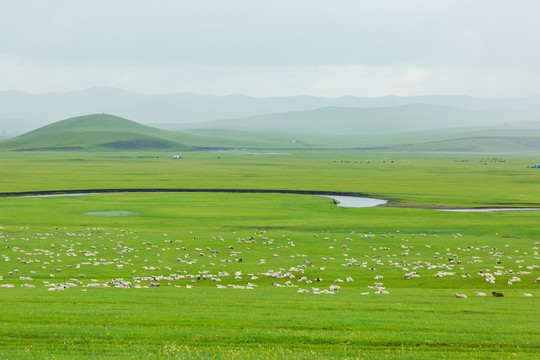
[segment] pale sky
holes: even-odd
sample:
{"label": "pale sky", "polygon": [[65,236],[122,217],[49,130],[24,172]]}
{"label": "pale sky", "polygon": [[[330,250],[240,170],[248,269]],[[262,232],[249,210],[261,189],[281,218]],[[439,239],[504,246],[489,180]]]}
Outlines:
{"label": "pale sky", "polygon": [[214,95],[241,94],[262,97],[306,94],[331,97],[348,95],[361,96],[460,94],[489,98],[540,95],[540,1],[536,0],[274,0],[46,0],[0,0],[0,91],[17,90],[33,93],[64,92],[99,86],[109,86],[145,93],[189,92]]}

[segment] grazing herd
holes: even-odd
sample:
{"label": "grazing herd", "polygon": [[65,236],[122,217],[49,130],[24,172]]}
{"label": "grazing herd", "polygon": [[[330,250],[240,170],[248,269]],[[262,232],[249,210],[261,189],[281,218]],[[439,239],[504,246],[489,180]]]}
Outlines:
{"label": "grazing herd", "polygon": [[[392,286],[405,287],[417,281],[430,281],[445,285],[445,279],[451,279],[452,284],[462,284],[464,288],[471,288],[470,282],[482,280],[497,287],[528,283],[530,289],[540,282],[540,278],[535,278],[539,271],[538,241],[527,251],[511,249],[509,243],[500,249],[487,244],[482,246],[464,245],[452,248],[442,246],[436,234],[379,234],[350,232],[342,235],[313,234],[306,238],[291,239],[291,235],[283,234],[271,236],[269,232],[263,230],[241,236],[234,232],[224,235],[164,234],[144,234],[120,229],[108,230],[98,227],[72,232],[65,228],[48,232],[33,232],[27,228],[0,230],[0,289],[45,287],[50,291],[61,291],[78,288],[84,291],[95,288],[142,289],[169,287],[189,289],[199,286],[211,286],[221,290],[254,290],[261,286],[295,289],[297,293],[325,294],[337,294],[345,288],[363,288],[361,295],[390,295],[391,291],[383,282],[386,277]],[[501,291],[491,291],[492,297],[505,297]],[[454,234],[453,238],[467,244],[461,234]],[[465,299],[467,294],[455,292],[454,297]],[[475,291],[476,296],[486,296],[485,292]],[[533,297],[532,293],[521,293],[527,297]],[[405,280],[408,285],[395,285]]]}

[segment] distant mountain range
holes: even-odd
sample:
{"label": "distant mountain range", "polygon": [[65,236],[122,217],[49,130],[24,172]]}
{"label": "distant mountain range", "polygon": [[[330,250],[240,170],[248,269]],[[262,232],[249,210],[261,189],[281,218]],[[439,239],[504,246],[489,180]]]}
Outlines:
{"label": "distant mountain range", "polygon": [[[340,113],[349,120],[354,118],[354,108],[366,108],[366,116],[371,114],[381,121],[385,119],[384,112],[389,116],[399,110],[407,110],[406,106],[413,105],[417,106],[414,111],[418,113],[422,112],[418,105],[436,105],[447,108],[449,115],[440,117],[441,121],[433,117],[433,124],[440,122],[456,121],[452,114],[457,115],[461,110],[469,120],[474,112],[481,113],[478,118],[474,118],[474,123],[484,123],[486,118],[492,116],[494,120],[492,126],[505,125],[512,127],[513,123],[535,122],[540,112],[540,96],[510,99],[481,99],[465,96],[428,96],[400,97],[394,96],[374,98],[351,97],[327,98],[304,96],[257,98],[242,95],[216,96],[183,93],[158,95],[148,95],[111,88],[93,88],[88,90],[64,93],[53,93],[36,95],[12,91],[0,92],[0,135],[23,133],[59,120],[92,113],[106,113],[113,114],[142,123],[169,129],[185,128],[185,125],[225,119],[242,119],[236,124],[245,124],[250,120],[273,121],[279,118],[285,121],[296,112],[318,110],[312,113],[307,112],[303,115],[311,115],[318,119],[326,113]],[[394,108],[375,114],[375,108]],[[435,110],[439,117],[442,108]],[[409,121],[404,114],[401,121]],[[206,129],[210,127],[208,123],[201,127]],[[192,130],[199,126],[189,125]],[[267,114],[268,118],[258,117]]]}
{"label": "distant mountain range", "polygon": [[332,107],[315,110],[266,115],[248,118],[201,123],[199,129],[186,129],[182,131],[164,130],[148,126],[117,116],[106,114],[97,114],[75,117],[53,123],[10,139],[0,140],[0,150],[27,151],[180,151],[199,149],[311,149],[367,149],[383,151],[450,151],[491,153],[536,152],[540,149],[540,127],[523,130],[501,126],[491,126],[493,119],[487,112],[478,112],[443,106],[429,105],[409,105],[401,107],[361,109]]}
{"label": "distant mountain range", "polygon": [[33,95],[16,92],[0,92],[0,138],[12,137],[0,142],[0,150],[182,150],[197,148],[308,149],[339,148],[376,149],[396,151],[451,151],[492,152],[503,151],[536,152],[540,147],[540,97],[491,100],[460,96],[438,96],[359,98],[355,97],[323,98],[309,96],[256,98],[241,95],[213,96],[190,94],[145,95],[109,88],[96,88],[72,93]]}

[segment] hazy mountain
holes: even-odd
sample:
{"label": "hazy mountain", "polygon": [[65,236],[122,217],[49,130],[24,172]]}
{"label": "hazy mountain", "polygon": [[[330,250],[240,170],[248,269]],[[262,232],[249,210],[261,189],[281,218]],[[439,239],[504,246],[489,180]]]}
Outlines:
{"label": "hazy mountain", "polygon": [[136,150],[160,149],[184,150],[189,148],[178,141],[179,134],[147,126],[116,116],[105,114],[90,115],[72,118],[53,123],[11,139],[0,141],[0,149],[15,150]]}
{"label": "hazy mountain", "polygon": [[[88,90],[65,93],[53,93],[36,95],[12,91],[0,92],[0,134],[21,133],[63,119],[90,113],[112,113],[144,124],[162,124],[166,127],[172,128],[169,124],[182,124],[203,122],[213,120],[248,117],[266,114],[311,110],[327,107],[346,107],[359,108],[392,107],[415,104],[442,105],[480,111],[520,111],[540,113],[540,96],[514,99],[481,99],[464,96],[430,96],[400,97],[394,96],[374,98],[351,97],[327,98],[304,96],[257,98],[241,95],[215,96],[184,93],[157,95],[148,95],[111,88],[93,88]],[[523,120],[517,118],[512,121]]]}
{"label": "hazy mountain", "polygon": [[540,114],[532,112],[507,110],[503,111],[477,111],[448,106],[418,104],[393,107],[373,108],[328,107],[314,110],[300,111],[263,115],[242,118],[213,121],[182,126],[183,129],[219,129],[254,132],[263,132],[286,133],[297,136],[319,134],[317,135],[363,136],[411,132],[435,129],[445,129],[466,127],[523,128],[540,128]]}

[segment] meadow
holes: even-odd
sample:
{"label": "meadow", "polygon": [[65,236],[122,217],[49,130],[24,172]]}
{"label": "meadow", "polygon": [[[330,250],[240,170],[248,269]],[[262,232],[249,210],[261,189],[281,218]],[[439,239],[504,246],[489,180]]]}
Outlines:
{"label": "meadow", "polygon": [[[538,212],[459,213],[436,211],[429,207],[539,206],[538,169],[527,168],[538,160],[532,155],[385,153],[341,151],[255,152],[181,152],[182,159],[172,159],[173,153],[78,152],[0,153],[0,192],[120,188],[281,189],[359,192],[393,201],[388,206],[360,209],[335,207],[331,199],[316,196],[281,194],[173,193],[100,194],[51,197],[0,197],[0,282],[15,286],[0,288],[0,357],[5,358],[190,358],[295,359],[462,358],[536,358],[540,347],[539,284],[534,282],[540,275]],[[486,282],[486,272],[495,275],[495,283]],[[504,298],[491,297],[491,291],[504,292]],[[456,299],[454,293],[467,294],[467,299]],[[487,293],[487,297],[475,296],[475,291]],[[405,280],[409,273],[420,275]],[[506,282],[519,276],[511,286]]]}

